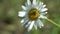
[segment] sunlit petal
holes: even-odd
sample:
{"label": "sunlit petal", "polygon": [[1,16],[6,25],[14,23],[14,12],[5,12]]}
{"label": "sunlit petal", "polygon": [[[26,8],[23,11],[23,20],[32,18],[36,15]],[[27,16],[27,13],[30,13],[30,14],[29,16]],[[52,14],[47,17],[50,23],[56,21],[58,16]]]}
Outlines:
{"label": "sunlit petal", "polygon": [[33,0],[33,5],[36,5],[37,1],[35,0]]}
{"label": "sunlit petal", "polygon": [[29,27],[28,26],[28,30],[29,32],[32,28],[35,21],[32,21]]}
{"label": "sunlit petal", "polygon": [[31,21],[29,21],[27,25],[24,27],[28,27],[31,23]]}
{"label": "sunlit petal", "polygon": [[25,16],[26,12],[22,11],[21,10],[18,14],[18,16],[23,17]]}
{"label": "sunlit petal", "polygon": [[47,6],[45,5],[43,5],[43,8]]}
{"label": "sunlit petal", "polygon": [[27,0],[27,5],[31,5],[31,1],[29,0]]}
{"label": "sunlit petal", "polygon": [[48,9],[47,8],[43,8],[42,10],[41,8],[41,12],[47,11]]}
{"label": "sunlit petal", "polygon": [[27,10],[28,9],[24,6],[22,6],[23,10]]}
{"label": "sunlit petal", "polygon": [[29,20],[27,17],[23,19],[22,18],[21,23],[22,25],[26,24]]}
{"label": "sunlit petal", "polygon": [[39,28],[42,28],[40,27],[44,26],[42,22],[38,19],[37,21],[36,21]]}
{"label": "sunlit petal", "polygon": [[38,17],[41,18],[46,19],[48,17],[41,15]]}
{"label": "sunlit petal", "polygon": [[37,31],[37,25],[38,24],[34,23],[34,27]]}

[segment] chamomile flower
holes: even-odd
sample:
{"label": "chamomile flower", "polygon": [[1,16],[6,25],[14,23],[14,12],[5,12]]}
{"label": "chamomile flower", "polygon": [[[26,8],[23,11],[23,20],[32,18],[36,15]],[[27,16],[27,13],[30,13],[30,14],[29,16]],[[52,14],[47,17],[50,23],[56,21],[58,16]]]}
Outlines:
{"label": "chamomile flower", "polygon": [[43,25],[44,26],[40,19],[41,18],[46,19],[48,17],[44,16],[48,13],[45,11],[49,9],[45,8],[47,6],[42,4],[44,3],[42,2],[38,2],[37,0],[33,0],[32,2],[29,0],[27,0],[27,4],[26,2],[25,6],[22,6],[23,10],[18,13],[18,16],[23,17],[25,17],[21,20],[21,24],[25,26],[28,30],[29,32],[32,28],[33,26],[36,30],[38,26],[40,29]]}

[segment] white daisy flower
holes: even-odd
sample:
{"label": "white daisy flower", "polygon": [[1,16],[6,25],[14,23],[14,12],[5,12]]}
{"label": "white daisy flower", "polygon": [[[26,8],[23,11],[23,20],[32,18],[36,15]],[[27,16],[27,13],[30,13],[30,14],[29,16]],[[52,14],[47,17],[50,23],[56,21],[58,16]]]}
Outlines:
{"label": "white daisy flower", "polygon": [[47,6],[42,4],[44,3],[42,2],[38,2],[37,0],[33,0],[33,2],[32,2],[29,0],[27,0],[26,6],[22,6],[23,10],[24,11],[20,11],[18,15],[18,16],[23,17],[25,17],[21,20],[21,24],[24,25],[25,25],[26,29],[27,27],[29,32],[30,31],[32,29],[33,25],[36,30],[38,26],[40,29],[43,25],[44,26],[40,19],[41,18],[46,19],[48,17],[44,16],[48,13],[45,11],[49,9],[45,8]]}

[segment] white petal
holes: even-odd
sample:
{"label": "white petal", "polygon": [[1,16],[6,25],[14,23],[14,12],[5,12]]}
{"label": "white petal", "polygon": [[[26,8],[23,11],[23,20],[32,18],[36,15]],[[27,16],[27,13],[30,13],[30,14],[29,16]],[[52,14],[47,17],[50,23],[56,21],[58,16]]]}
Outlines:
{"label": "white petal", "polygon": [[39,6],[42,6],[43,4],[43,2],[39,2]]}
{"label": "white petal", "polygon": [[29,32],[32,28],[35,21],[32,21],[29,27],[28,26],[28,30]]}
{"label": "white petal", "polygon": [[37,22],[38,27],[42,28],[40,27],[44,26],[42,22],[38,19]]}
{"label": "white petal", "polygon": [[24,23],[27,19],[28,21],[28,17],[26,17],[22,19],[21,22],[22,23]]}
{"label": "white petal", "polygon": [[45,5],[43,5],[43,8],[47,6]]}
{"label": "white petal", "polygon": [[21,10],[18,14],[18,16],[23,17],[25,16],[26,12],[22,11]]}
{"label": "white petal", "polygon": [[42,11],[40,12],[43,12],[49,9],[45,8],[44,8],[40,10]]}
{"label": "white petal", "polygon": [[34,27],[37,31],[37,25],[38,24],[34,23]]}
{"label": "white petal", "polygon": [[33,0],[33,5],[36,5],[37,1],[35,0]]}
{"label": "white petal", "polygon": [[29,21],[27,25],[24,27],[28,27],[31,23],[31,21]]}
{"label": "white petal", "polygon": [[41,15],[38,17],[41,18],[46,19],[48,17]]}
{"label": "white petal", "polygon": [[23,19],[22,18],[21,23],[22,25],[26,24],[29,20],[27,17]]}
{"label": "white petal", "polygon": [[28,9],[24,6],[21,7],[25,10]]}
{"label": "white petal", "polygon": [[43,3],[41,2],[40,1],[38,7],[40,11],[41,11],[41,10],[43,7]]}
{"label": "white petal", "polygon": [[21,22],[21,23],[25,23],[24,22],[25,19],[22,19]]}
{"label": "white petal", "polygon": [[39,14],[41,15],[46,15],[48,13],[46,12],[42,13]]}
{"label": "white petal", "polygon": [[31,5],[31,1],[29,0],[27,0],[27,5]]}

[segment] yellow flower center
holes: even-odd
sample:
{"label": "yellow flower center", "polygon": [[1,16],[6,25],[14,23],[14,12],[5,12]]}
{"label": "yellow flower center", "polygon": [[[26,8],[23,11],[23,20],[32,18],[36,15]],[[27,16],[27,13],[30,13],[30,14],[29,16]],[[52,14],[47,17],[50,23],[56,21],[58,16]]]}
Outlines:
{"label": "yellow flower center", "polygon": [[28,16],[30,20],[35,20],[39,17],[39,13],[37,9],[35,8],[33,8],[29,11]]}

